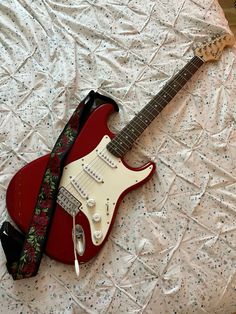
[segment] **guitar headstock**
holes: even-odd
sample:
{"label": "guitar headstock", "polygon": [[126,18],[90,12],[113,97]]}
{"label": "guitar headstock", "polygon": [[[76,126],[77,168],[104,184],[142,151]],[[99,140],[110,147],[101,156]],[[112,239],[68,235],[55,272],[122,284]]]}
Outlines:
{"label": "guitar headstock", "polygon": [[217,60],[219,59],[225,47],[229,46],[233,46],[235,42],[235,40],[234,36],[229,34],[226,34],[216,38],[210,42],[202,46],[195,49],[195,55],[199,57],[204,61],[208,61]]}

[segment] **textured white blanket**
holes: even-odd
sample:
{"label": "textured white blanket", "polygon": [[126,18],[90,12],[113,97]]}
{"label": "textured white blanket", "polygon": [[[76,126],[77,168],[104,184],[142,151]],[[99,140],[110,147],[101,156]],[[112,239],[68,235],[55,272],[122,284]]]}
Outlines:
{"label": "textured white blanket", "polygon": [[[146,313],[150,314],[181,313],[219,313],[230,314],[236,311],[236,156],[235,152],[236,140],[236,47],[223,51],[220,61],[205,64],[143,134],[134,148],[127,156],[128,163],[137,167],[155,156],[158,170],[151,180],[139,189],[129,194],[120,207],[115,224],[108,241],[98,256],[88,264],[82,265],[80,279],[76,278],[73,266],[68,266],[44,257],[37,277],[14,282],[6,270],[4,253],[0,247],[0,300],[2,313]],[[114,98],[119,104],[121,111],[110,119],[110,126],[113,131],[119,131],[162,87],[168,80],[192,58],[194,43],[205,41],[213,35],[229,32],[227,22],[216,0],[154,0],[142,1],[122,0],[96,1],[54,0],[2,0],[0,6],[0,221],[9,220],[5,204],[6,188],[13,175],[25,164],[50,151],[57,137],[79,101],[92,89]]]}

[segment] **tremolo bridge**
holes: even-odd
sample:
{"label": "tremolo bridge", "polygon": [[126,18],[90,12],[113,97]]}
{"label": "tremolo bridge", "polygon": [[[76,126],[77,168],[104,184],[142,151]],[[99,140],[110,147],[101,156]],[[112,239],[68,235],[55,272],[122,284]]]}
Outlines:
{"label": "tremolo bridge", "polygon": [[57,199],[57,203],[67,212],[72,216],[77,214],[82,204],[79,200],[72,195],[67,189],[62,186],[61,186],[58,193]]}
{"label": "tremolo bridge", "polygon": [[[89,223],[90,229],[90,236],[93,244],[97,246],[102,244],[108,232],[111,225],[118,201],[123,192],[145,179],[153,170],[153,164],[138,170],[126,167],[120,158],[113,155],[108,151],[107,146],[111,140],[108,134],[104,136],[95,148],[88,154],[71,162],[64,167],[58,195],[57,202],[66,212],[75,217],[78,212],[86,217]],[[81,223],[78,218],[76,223]],[[85,234],[85,237],[89,235]]]}

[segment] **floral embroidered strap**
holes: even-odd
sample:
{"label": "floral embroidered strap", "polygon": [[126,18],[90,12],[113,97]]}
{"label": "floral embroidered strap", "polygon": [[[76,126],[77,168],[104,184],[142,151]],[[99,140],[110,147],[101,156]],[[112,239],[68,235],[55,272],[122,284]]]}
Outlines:
{"label": "floral embroidered strap", "polygon": [[[9,248],[10,244],[12,246],[13,236],[4,239],[7,233],[3,225],[1,232],[1,240],[8,261],[7,266],[8,270],[12,275],[13,279],[19,279],[31,277],[36,275],[38,271],[44,249],[46,244],[47,236],[50,226],[50,221],[52,220],[56,199],[57,191],[59,184],[63,165],[63,161],[89,115],[93,109],[106,102],[112,103],[115,106],[117,106],[115,102],[109,98],[91,91],[85,99],[80,103],[62,132],[59,137],[50,155],[50,157],[42,182],[29,229],[23,241],[22,240],[22,235],[11,226],[10,227],[14,234],[17,243],[15,250],[13,247]],[[11,257],[9,252],[13,250],[19,252],[18,256]],[[23,245],[18,245],[21,241]]]}

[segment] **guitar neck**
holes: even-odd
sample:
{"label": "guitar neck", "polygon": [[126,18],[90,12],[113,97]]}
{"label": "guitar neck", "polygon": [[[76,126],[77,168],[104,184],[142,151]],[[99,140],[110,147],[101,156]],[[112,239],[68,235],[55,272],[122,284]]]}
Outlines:
{"label": "guitar neck", "polygon": [[107,146],[107,149],[114,155],[118,157],[123,157],[127,151],[131,148],[133,144],[137,139],[157,116],[174,97],[182,88],[186,83],[200,67],[204,62],[202,59],[195,55],[184,67],[184,68],[177,73],[163,88],[133,119],[111,140]]}

